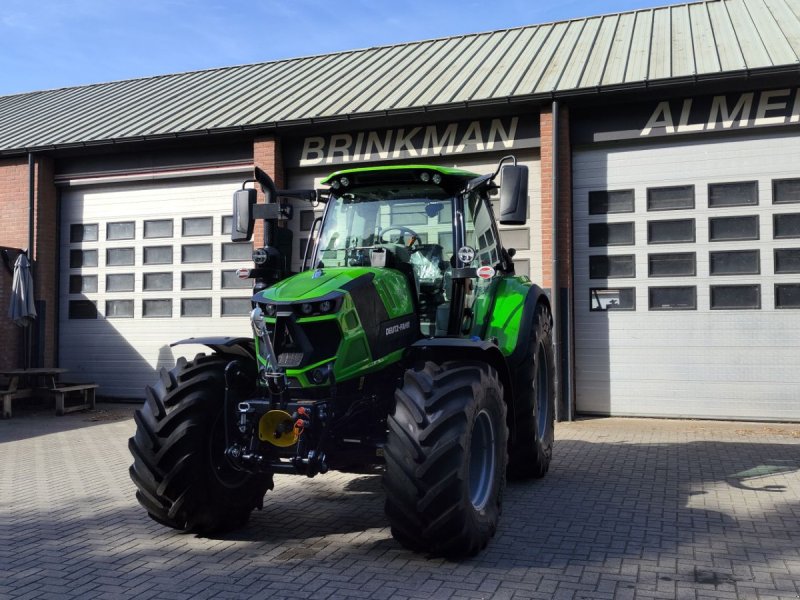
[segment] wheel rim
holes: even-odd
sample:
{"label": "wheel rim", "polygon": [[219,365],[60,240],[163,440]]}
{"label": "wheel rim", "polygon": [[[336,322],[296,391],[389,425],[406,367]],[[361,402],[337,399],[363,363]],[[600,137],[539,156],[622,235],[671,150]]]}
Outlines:
{"label": "wheel rim", "polygon": [[496,461],[495,434],[491,418],[486,410],[482,410],[478,414],[473,425],[470,447],[469,464],[469,486],[470,500],[474,508],[478,510],[484,509],[491,494],[495,475]]}
{"label": "wheel rim", "polygon": [[544,348],[541,344],[537,353],[536,393],[536,418],[537,436],[538,440],[542,440],[545,434],[549,417],[548,413],[549,407],[549,398],[550,394],[548,376],[547,378],[548,369],[546,352]]}

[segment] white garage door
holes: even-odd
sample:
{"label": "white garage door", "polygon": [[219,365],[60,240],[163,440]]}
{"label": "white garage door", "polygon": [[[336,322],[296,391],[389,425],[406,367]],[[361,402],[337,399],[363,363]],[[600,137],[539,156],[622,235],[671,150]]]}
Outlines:
{"label": "white garage door", "polygon": [[250,336],[248,315],[251,281],[237,279],[236,269],[251,264],[251,243],[234,244],[229,241],[231,198],[244,176],[217,178],[65,189],[62,195],[59,360],[72,379],[100,383],[99,393],[106,396],[142,398],[145,384],[155,381],[159,367],[171,368],[179,355],[190,357],[204,348],[196,346],[168,347],[171,342],[194,336],[219,335]]}
{"label": "white garage door", "polygon": [[[504,247],[517,250],[514,260],[516,273],[530,276],[533,281],[540,282],[542,274],[540,252],[542,235],[541,226],[540,162],[538,152],[534,151],[516,152],[518,163],[529,168],[529,221],[527,226],[500,226],[499,228]],[[293,269],[298,270],[302,263],[303,253],[314,218],[322,214],[322,205],[315,211],[307,204],[296,206],[297,216],[290,225],[294,236],[293,259]],[[424,164],[463,169],[479,174],[486,174],[496,170],[498,161],[506,154],[500,153],[463,157],[456,159],[442,159],[419,161]],[[309,169],[295,169],[289,172],[289,188],[322,188],[320,182],[334,171],[361,166],[374,166],[370,164],[350,165]],[[495,211],[500,209],[495,205]]]}
{"label": "white garage door", "polygon": [[630,148],[608,148],[577,152],[574,157],[575,345],[576,399],[578,412],[603,414],[800,420],[800,161],[800,136],[789,134]]}

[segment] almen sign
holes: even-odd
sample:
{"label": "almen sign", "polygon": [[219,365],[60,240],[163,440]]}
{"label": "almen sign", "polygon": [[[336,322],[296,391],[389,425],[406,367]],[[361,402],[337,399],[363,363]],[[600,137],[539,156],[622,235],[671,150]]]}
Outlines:
{"label": "almen sign", "polygon": [[762,127],[800,124],[800,91],[794,87],[774,90],[755,91],[699,97],[688,97],[629,106],[605,116],[587,112],[575,121],[576,143],[597,142],[638,138],[648,138],[686,134],[708,133]]}
{"label": "almen sign", "polygon": [[421,158],[495,151],[506,151],[539,146],[538,131],[535,121],[515,116],[502,118],[401,127],[307,137],[295,145],[288,145],[286,151],[287,166],[297,166],[334,165],[415,158]]}

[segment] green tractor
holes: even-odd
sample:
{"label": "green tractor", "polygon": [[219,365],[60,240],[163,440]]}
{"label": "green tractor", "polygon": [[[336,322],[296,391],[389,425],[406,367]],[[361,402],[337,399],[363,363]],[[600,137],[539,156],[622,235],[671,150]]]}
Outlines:
{"label": "green tractor", "polygon": [[[514,274],[513,250],[502,247],[489,198],[499,192],[500,224],[525,224],[528,208],[526,167],[502,159],[496,172],[482,176],[458,169],[413,165],[347,169],[325,178],[326,190],[277,190],[269,177],[260,170],[234,194],[233,241],[250,240],[256,218],[265,220],[265,247],[254,251],[252,338],[190,338],[177,344],[203,344],[213,351],[161,373],[158,383],[146,388],[146,403],[135,413],[136,432],[128,444],[135,460],[129,472],[138,489],[136,497],[154,520],[177,529],[210,535],[244,525],[254,508],[260,508],[276,473],[313,476],[332,470],[362,473],[382,468],[386,514],[394,537],[408,549],[454,558],[478,553],[496,532],[507,475],[520,478],[545,476],[552,455],[556,382],[549,298],[524,275]],[[287,216],[278,199],[324,202],[324,214],[315,221],[301,272],[292,275],[275,245],[279,221]],[[249,181],[260,183],[268,201],[259,205]]]}

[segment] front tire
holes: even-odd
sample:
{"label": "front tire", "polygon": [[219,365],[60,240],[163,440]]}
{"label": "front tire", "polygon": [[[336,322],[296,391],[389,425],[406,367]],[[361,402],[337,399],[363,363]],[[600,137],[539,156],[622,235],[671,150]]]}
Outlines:
{"label": "front tire", "polygon": [[389,431],[385,449],[386,469],[383,482],[386,493],[386,513],[391,525],[392,535],[406,548],[454,558],[474,555],[484,548],[495,532],[501,511],[506,469],[508,432],[502,386],[496,371],[486,364],[477,362],[450,362],[439,365],[428,361],[423,368],[406,370],[403,385],[395,392],[395,407],[388,419]]}
{"label": "front tire", "polygon": [[515,434],[509,452],[509,476],[520,479],[545,477],[551,461],[554,436],[556,377],[552,329],[552,316],[545,305],[538,303],[534,317],[534,323],[528,343],[527,351],[516,371],[518,375],[515,381]]}
{"label": "front tire", "polygon": [[224,371],[227,361],[221,356],[200,356],[190,363],[182,359],[172,371],[162,370],[159,383],[146,389],[146,403],[133,415],[138,428],[128,444],[135,461],[128,471],[137,488],[136,498],[153,519],[160,523],[176,529],[206,534],[223,532],[243,525],[254,508],[261,508],[266,490],[272,488],[272,477],[258,477],[233,469],[224,455]]}

